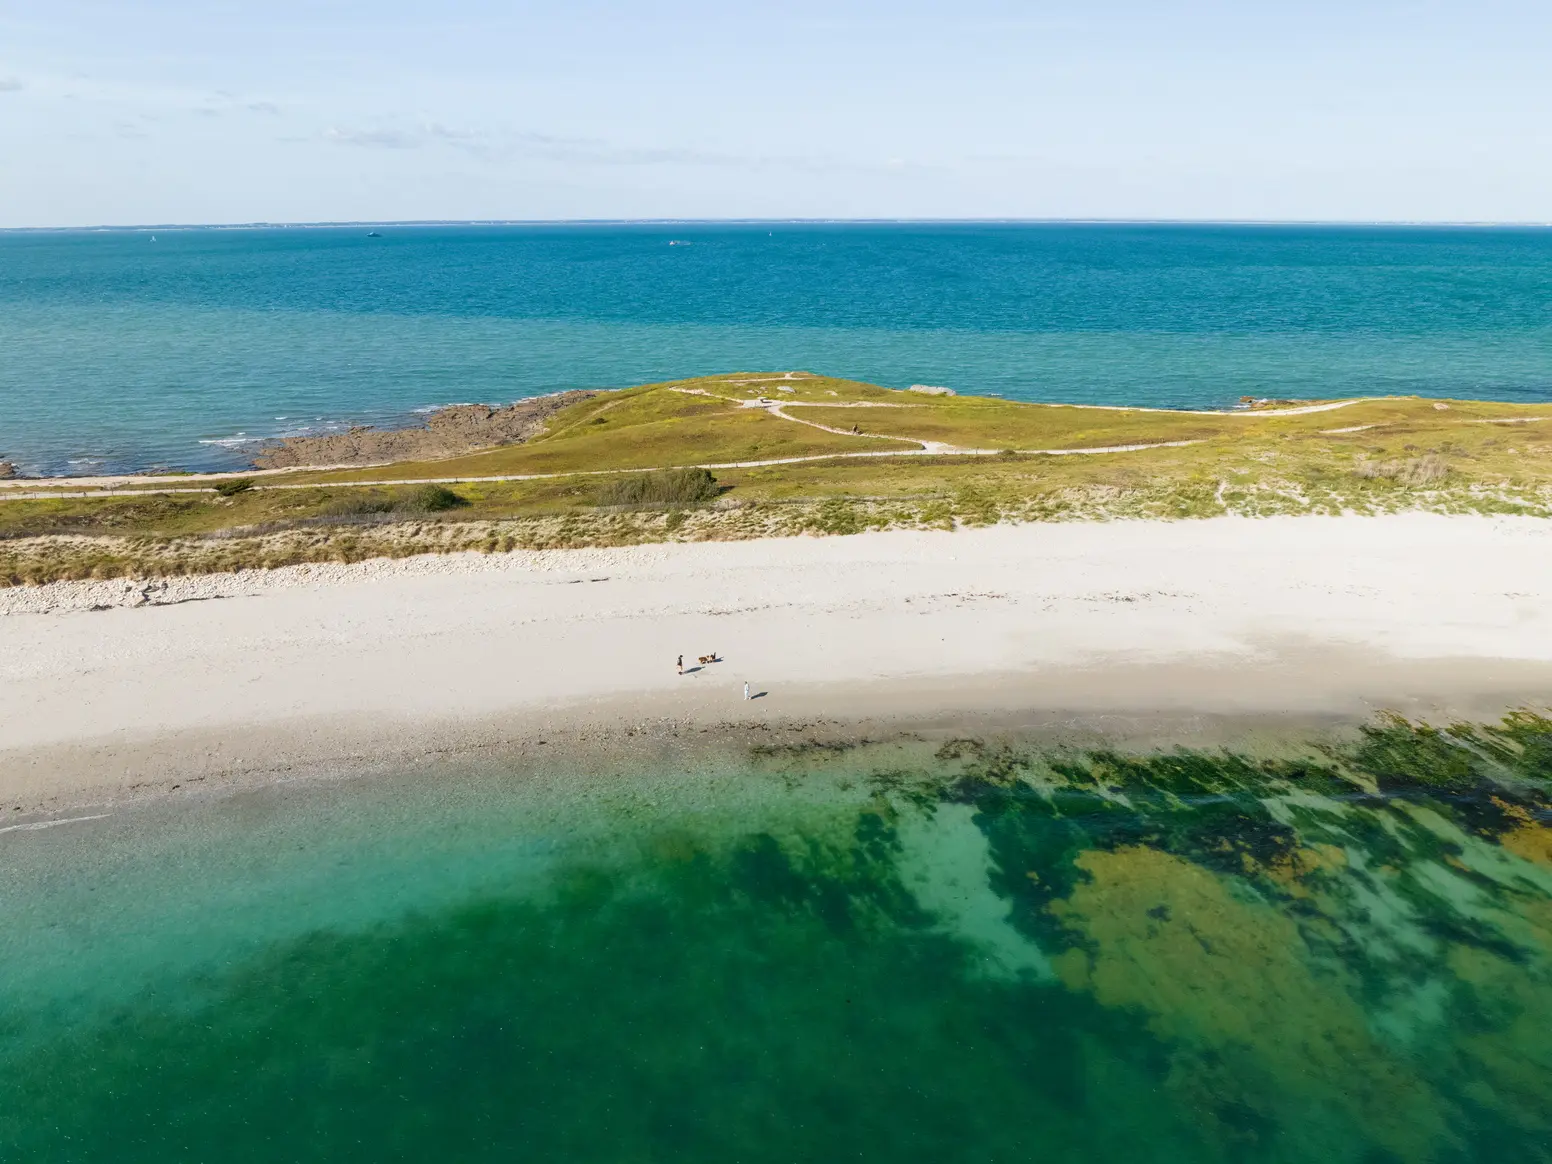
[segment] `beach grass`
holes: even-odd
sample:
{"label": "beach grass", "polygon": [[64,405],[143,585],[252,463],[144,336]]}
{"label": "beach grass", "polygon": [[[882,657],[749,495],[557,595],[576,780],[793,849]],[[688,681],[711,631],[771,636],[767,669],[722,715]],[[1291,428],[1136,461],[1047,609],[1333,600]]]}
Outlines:
{"label": "beach grass", "polygon": [[[1410,398],[1365,399],[1321,411],[1261,410],[1214,414],[1043,405],[898,391],[819,376],[743,373],[604,393],[561,411],[535,440],[442,460],[340,470],[245,474],[240,490],[197,477],[137,481],[166,492],[134,496],[41,497],[0,503],[0,584],[34,583],[66,578],[157,575],[413,553],[703,540],[1034,521],[1399,512],[1552,514],[1552,407]],[[700,484],[689,502],[661,491],[661,471],[715,464],[716,500]],[[744,403],[762,399],[793,406],[780,412]]]}

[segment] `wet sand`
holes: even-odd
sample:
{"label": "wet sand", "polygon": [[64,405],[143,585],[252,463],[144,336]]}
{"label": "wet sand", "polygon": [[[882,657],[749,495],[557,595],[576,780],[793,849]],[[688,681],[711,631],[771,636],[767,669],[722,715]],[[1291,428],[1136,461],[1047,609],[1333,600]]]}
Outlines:
{"label": "wet sand", "polygon": [[[1274,724],[1350,721],[1386,707],[1417,715],[1479,717],[1513,706],[1552,703],[1552,527],[1532,519],[1405,516],[1054,525],[427,559],[178,580],[148,593],[118,581],[1,592],[0,657],[0,802],[10,815],[208,781],[260,779],[332,765],[384,762],[477,748],[552,747],[599,736],[839,732],[1039,721],[1084,730],[1210,732],[1224,716]],[[723,661],[700,668],[695,657],[715,650]]]}

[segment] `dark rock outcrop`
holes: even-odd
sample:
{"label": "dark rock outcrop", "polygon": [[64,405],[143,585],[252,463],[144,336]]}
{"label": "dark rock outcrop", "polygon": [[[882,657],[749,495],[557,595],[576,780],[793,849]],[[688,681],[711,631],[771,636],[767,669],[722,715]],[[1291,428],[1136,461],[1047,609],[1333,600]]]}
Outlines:
{"label": "dark rock outcrop", "polygon": [[367,426],[354,428],[343,434],[286,438],[261,449],[254,459],[255,466],[264,469],[334,465],[348,465],[450,457],[482,448],[522,443],[543,432],[549,418],[561,409],[596,396],[595,392],[578,390],[528,399],[503,407],[480,405],[449,406],[430,414],[423,426],[384,431]]}

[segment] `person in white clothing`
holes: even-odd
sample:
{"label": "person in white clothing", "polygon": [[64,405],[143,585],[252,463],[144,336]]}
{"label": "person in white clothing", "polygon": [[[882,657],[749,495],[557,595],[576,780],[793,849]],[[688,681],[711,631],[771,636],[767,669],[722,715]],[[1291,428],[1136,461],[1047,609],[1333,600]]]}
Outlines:
{"label": "person in white clothing", "polygon": [[746,680],[743,685],[743,696],[744,700],[748,700],[750,697],[750,691],[749,684]]}

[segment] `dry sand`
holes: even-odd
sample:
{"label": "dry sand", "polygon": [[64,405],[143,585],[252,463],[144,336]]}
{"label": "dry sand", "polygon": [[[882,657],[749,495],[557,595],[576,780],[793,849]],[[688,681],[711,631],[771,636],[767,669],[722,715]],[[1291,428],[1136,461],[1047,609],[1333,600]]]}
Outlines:
{"label": "dry sand", "polygon": [[[0,804],[14,810],[237,772],[524,741],[565,729],[719,725],[979,713],[1353,715],[1388,706],[1415,713],[1475,714],[1552,699],[1552,525],[1541,520],[1421,515],[1010,526],[973,530],[413,559],[176,580],[150,590],[120,582],[0,590]],[[715,650],[725,660],[695,671],[695,657]]]}

